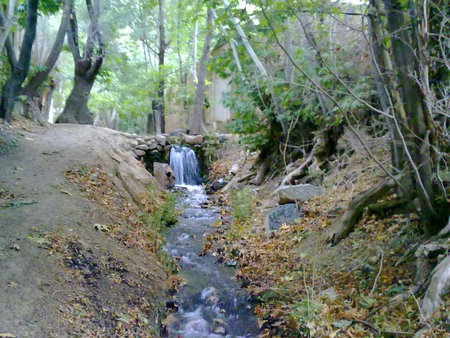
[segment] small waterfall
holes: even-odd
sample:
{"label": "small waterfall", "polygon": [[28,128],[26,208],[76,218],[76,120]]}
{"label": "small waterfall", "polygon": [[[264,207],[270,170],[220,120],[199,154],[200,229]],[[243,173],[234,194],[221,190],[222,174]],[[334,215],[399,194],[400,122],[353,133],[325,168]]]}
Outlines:
{"label": "small waterfall", "polygon": [[202,181],[200,175],[200,168],[194,151],[188,147],[184,146],[172,146],[170,153],[170,166],[174,172],[177,185],[199,185]]}

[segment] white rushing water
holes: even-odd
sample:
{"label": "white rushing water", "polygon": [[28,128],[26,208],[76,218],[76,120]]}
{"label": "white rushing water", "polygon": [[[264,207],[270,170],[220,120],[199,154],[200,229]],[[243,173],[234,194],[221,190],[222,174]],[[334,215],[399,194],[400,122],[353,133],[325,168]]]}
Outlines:
{"label": "white rushing water", "polygon": [[196,338],[243,337],[258,337],[258,326],[248,299],[247,293],[241,289],[233,277],[233,270],[217,262],[215,258],[209,255],[200,255],[204,242],[205,236],[214,231],[214,224],[220,216],[218,208],[204,205],[208,198],[202,186],[177,185],[176,189],[180,191],[182,196],[179,200],[179,205],[183,210],[178,223],[171,229],[166,237],[166,249],[179,263],[180,270],[179,274],[184,279],[185,283],[175,296],[175,301],[178,307],[178,311],[172,314],[168,323],[168,329],[169,337]]}
{"label": "white rushing water", "polygon": [[201,184],[200,168],[195,152],[191,148],[184,146],[175,145],[171,147],[170,156],[170,165],[175,175],[177,185],[195,186]]}

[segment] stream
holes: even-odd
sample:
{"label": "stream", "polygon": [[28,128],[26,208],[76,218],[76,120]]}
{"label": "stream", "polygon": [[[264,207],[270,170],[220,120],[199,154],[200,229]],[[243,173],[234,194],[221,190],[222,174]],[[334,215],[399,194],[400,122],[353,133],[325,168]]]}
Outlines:
{"label": "stream", "polygon": [[179,206],[183,211],[179,218],[178,224],[173,227],[166,237],[166,248],[172,257],[178,260],[180,269],[179,273],[186,283],[180,289],[176,296],[178,311],[171,315],[168,325],[169,337],[193,338],[212,337],[256,337],[258,333],[258,325],[251,306],[248,300],[248,295],[233,278],[233,269],[217,263],[215,258],[209,255],[199,256],[203,246],[205,236],[214,231],[213,225],[220,217],[218,208],[213,207],[201,208],[208,199],[203,187],[199,185],[178,185],[176,189],[181,191],[182,196],[179,202]]}

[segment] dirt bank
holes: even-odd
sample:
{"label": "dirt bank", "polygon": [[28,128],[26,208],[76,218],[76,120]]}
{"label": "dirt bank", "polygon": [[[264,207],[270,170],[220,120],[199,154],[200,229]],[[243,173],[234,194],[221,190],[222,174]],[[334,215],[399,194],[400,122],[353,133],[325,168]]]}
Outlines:
{"label": "dirt bank", "polygon": [[0,333],[9,333],[16,336],[54,336],[132,334],[147,336],[158,333],[159,327],[161,298],[165,293],[169,273],[161,249],[158,234],[146,228],[141,216],[152,208],[149,201],[137,207],[149,186],[154,188],[153,195],[158,193],[151,176],[128,150],[132,139],[123,134],[106,129],[89,126],[63,125],[45,127],[13,128],[3,125],[0,129],[0,272]]}

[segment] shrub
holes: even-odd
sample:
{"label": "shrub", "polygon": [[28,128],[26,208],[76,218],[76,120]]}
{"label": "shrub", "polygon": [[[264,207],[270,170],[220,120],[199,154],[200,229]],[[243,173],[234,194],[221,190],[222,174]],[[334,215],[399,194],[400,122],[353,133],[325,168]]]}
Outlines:
{"label": "shrub", "polygon": [[231,205],[235,222],[239,223],[243,223],[248,220],[253,210],[255,202],[255,198],[253,193],[250,188],[246,187],[239,191],[233,191],[231,194]]}

